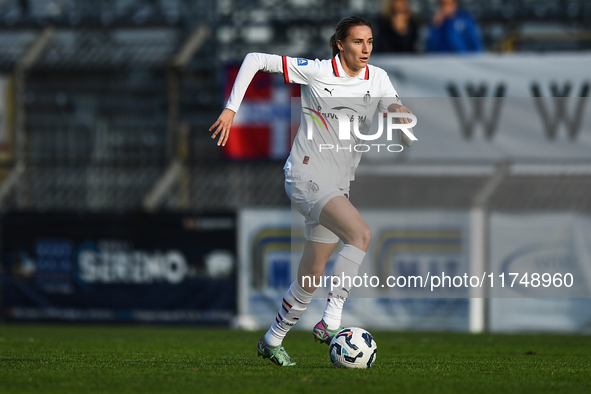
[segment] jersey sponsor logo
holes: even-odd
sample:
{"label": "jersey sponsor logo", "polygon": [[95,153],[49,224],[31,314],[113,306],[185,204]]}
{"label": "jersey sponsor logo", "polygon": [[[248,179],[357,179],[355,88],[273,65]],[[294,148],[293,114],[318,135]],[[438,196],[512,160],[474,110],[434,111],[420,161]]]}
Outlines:
{"label": "jersey sponsor logo", "polygon": [[308,60],[306,59],[298,58],[297,61],[297,65],[300,66],[304,66],[308,65]]}
{"label": "jersey sponsor logo", "polygon": [[[333,107],[332,110],[341,111],[345,110],[355,112],[353,113],[357,113],[359,112],[350,107],[343,106],[339,106],[337,107]],[[331,113],[323,113],[323,117],[324,116],[329,119],[338,119],[338,118],[337,114]],[[367,120],[367,116],[357,115],[357,120],[359,123],[363,123]],[[355,115],[353,114],[345,114],[349,119],[352,124],[355,120]]]}
{"label": "jersey sponsor logo", "polygon": [[[352,136],[357,140],[370,141],[377,140],[385,131],[388,142],[393,140],[393,130],[399,130],[406,135],[409,140],[413,141],[417,140],[412,131],[417,122],[416,116],[412,114],[391,112],[385,114],[386,127],[382,120],[378,123],[378,131],[374,134],[361,134],[359,128],[359,124],[366,121],[366,117],[355,114],[351,115],[343,111],[339,111],[336,115],[338,122],[338,139],[343,140],[350,141]],[[367,152],[372,149],[371,146],[375,146],[379,152],[382,145],[388,152],[395,153],[401,152],[404,148],[401,144],[376,144],[368,145],[363,143],[354,145],[348,144],[341,146],[332,144],[322,143],[318,145],[319,151],[336,149],[336,151],[343,150],[354,151],[360,153]],[[312,119],[306,119],[307,127],[307,140],[313,140],[313,132],[314,127]],[[402,123],[397,119],[410,119],[410,123]],[[320,126],[318,119],[317,124]]]}
{"label": "jersey sponsor logo", "polygon": [[339,111],[346,110],[352,111],[357,113],[357,112],[354,108],[343,106],[337,106],[339,107],[334,107],[331,109]]}
{"label": "jersey sponsor logo", "polygon": [[325,127],[328,132],[328,126],[326,121],[322,114],[317,111],[313,109],[308,107],[304,107],[304,108],[313,112],[313,114],[305,112],[303,113],[313,118],[316,122],[322,131],[322,127],[321,120]]}
{"label": "jersey sponsor logo", "polygon": [[[398,130],[405,135],[409,140],[413,141],[417,140],[412,131],[417,122],[416,116],[412,114],[391,112],[384,114],[385,126],[382,118],[378,124],[378,131],[374,134],[362,134],[359,129],[360,124],[364,123],[368,120],[366,115],[361,115],[353,108],[341,106],[331,108],[332,112],[322,113],[309,107],[303,107],[303,114],[307,115],[305,119],[307,132],[306,137],[309,141],[314,139],[314,130],[323,132],[325,127],[330,132],[327,120],[331,121],[339,139],[349,141],[353,137],[356,143],[358,140],[369,141],[377,140],[385,132],[388,141],[392,141],[394,135],[393,131]],[[371,144],[371,146],[363,143],[351,145],[350,143],[342,146],[333,144],[322,143],[318,145],[318,152],[322,153],[323,150],[331,150],[336,148],[336,151],[343,150],[360,153],[367,152],[374,146],[380,153],[380,146],[389,152],[396,153],[403,151],[404,147],[399,144]],[[401,119],[411,120],[409,123],[402,123]],[[338,120],[338,125],[334,124],[334,119]]]}
{"label": "jersey sponsor logo", "polygon": [[[315,116],[309,113],[303,113],[310,116],[318,123],[320,129],[322,129],[321,124],[319,123],[320,119],[325,125],[328,131],[327,119],[332,120],[338,119],[338,114],[329,112],[321,113],[305,106],[305,109],[308,109],[314,112],[318,116]],[[360,123],[365,123],[368,117],[366,116],[357,115],[357,119],[355,115],[345,114],[352,124],[356,119]],[[350,110],[356,113],[358,112],[352,108],[346,107],[334,107],[333,110],[340,111],[344,109]],[[319,111],[322,109],[319,105]]]}

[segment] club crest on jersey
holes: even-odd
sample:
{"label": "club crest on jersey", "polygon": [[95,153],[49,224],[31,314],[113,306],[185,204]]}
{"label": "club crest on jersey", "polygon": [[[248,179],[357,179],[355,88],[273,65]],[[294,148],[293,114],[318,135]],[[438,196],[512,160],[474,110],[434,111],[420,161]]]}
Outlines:
{"label": "club crest on jersey", "polygon": [[371,96],[370,95],[369,91],[367,91],[367,92],[364,96],[363,101],[365,105],[366,103],[366,105],[370,103]]}
{"label": "club crest on jersey", "polygon": [[307,59],[299,58],[297,60],[297,65],[300,66],[304,66],[308,65],[308,61]]}
{"label": "club crest on jersey", "polygon": [[317,193],[319,192],[319,188],[318,184],[310,180],[310,187],[312,191],[312,192]]}

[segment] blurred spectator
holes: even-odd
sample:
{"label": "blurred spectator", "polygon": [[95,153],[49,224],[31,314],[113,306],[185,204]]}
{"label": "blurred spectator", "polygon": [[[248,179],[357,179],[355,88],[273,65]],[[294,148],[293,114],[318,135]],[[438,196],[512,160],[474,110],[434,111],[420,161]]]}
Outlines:
{"label": "blurred spectator", "polygon": [[389,0],[384,3],[381,17],[378,24],[379,33],[374,39],[374,50],[377,52],[405,52],[409,53],[416,52],[416,44],[418,36],[418,21],[412,14],[407,0]]}
{"label": "blurred spectator", "polygon": [[29,1],[27,0],[19,0],[18,2],[23,16],[27,16],[29,12]]}
{"label": "blurred spectator", "polygon": [[425,49],[426,52],[445,52],[449,53],[474,52],[479,52],[483,50],[483,47],[478,26],[474,18],[458,6],[457,0],[439,0],[439,7],[433,18],[432,23],[430,27]]}

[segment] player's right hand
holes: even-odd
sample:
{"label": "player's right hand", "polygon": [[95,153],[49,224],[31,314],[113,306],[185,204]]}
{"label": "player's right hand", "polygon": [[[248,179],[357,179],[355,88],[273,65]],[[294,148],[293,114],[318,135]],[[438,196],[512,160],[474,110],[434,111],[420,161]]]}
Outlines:
{"label": "player's right hand", "polygon": [[222,112],[216,121],[209,129],[209,131],[214,131],[211,137],[214,140],[219,133],[219,138],[217,144],[219,146],[225,146],[228,139],[235,114],[235,112],[227,108],[222,111]]}

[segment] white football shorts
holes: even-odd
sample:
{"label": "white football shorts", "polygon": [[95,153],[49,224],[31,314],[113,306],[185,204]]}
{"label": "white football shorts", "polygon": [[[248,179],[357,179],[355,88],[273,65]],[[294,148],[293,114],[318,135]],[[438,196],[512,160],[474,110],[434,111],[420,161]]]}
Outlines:
{"label": "white football shorts", "polygon": [[336,243],[340,240],[332,231],[320,224],[319,219],[322,210],[328,201],[337,196],[344,196],[348,198],[349,190],[341,190],[335,184],[319,173],[313,172],[304,172],[290,168],[285,170],[285,187],[287,194],[298,211],[304,216],[305,230],[305,238],[310,241],[321,243]]}

